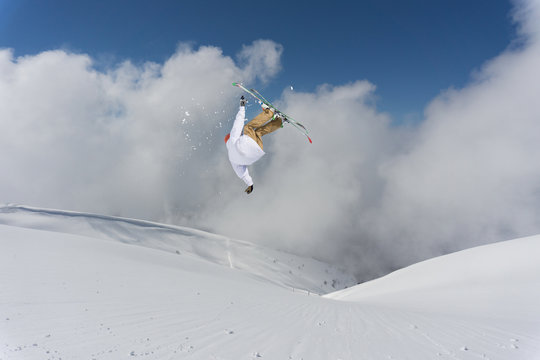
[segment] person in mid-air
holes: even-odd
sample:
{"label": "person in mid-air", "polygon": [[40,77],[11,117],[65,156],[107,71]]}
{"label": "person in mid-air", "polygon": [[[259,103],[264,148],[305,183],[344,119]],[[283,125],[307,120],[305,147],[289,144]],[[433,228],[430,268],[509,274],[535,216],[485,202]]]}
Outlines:
{"label": "person in mid-air", "polygon": [[265,153],[263,150],[262,136],[273,132],[282,127],[283,117],[279,114],[274,115],[274,110],[264,104],[262,105],[263,111],[244,126],[245,118],[245,107],[246,101],[243,95],[240,101],[240,106],[230,133],[226,135],[225,140],[229,159],[234,170],[238,177],[242,179],[248,187],[245,191],[249,195],[253,190],[253,182],[248,170],[248,166],[260,159]]}

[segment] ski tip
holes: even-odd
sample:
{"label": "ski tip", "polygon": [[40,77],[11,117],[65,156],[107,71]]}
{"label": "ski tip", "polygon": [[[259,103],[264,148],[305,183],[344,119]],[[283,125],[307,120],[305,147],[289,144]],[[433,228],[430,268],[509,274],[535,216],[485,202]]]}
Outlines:
{"label": "ski tip", "polygon": [[233,86],[237,86],[239,84],[237,82],[233,82],[232,84]]}
{"label": "ski tip", "polygon": [[308,136],[307,137],[309,141],[311,145],[312,143],[312,139]]}

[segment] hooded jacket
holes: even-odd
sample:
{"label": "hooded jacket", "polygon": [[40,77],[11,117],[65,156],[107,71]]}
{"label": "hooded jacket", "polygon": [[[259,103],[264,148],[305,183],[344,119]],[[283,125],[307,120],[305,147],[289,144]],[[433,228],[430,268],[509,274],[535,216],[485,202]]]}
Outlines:
{"label": "hooded jacket", "polygon": [[237,176],[245,182],[247,186],[254,185],[249,173],[247,166],[252,164],[261,158],[265,153],[257,143],[255,140],[248,136],[242,134],[245,118],[245,107],[241,105],[236,116],[233,126],[229,135],[225,137],[226,146],[228,151],[228,156],[232,166]]}

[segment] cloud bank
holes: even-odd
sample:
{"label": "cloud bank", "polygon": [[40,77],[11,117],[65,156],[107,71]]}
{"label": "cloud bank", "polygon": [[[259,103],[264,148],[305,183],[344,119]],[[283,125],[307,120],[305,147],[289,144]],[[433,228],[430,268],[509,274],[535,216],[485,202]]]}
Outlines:
{"label": "cloud bank", "polygon": [[[231,89],[232,80],[253,81],[266,78],[275,72],[281,49],[277,44],[273,48],[269,41],[258,41],[244,48],[240,55],[246,66],[241,67],[215,47],[192,48],[181,44],[175,54],[163,64],[148,63],[138,67],[127,61],[105,72],[96,71],[90,56],[58,50],[14,59],[12,50],[0,50],[0,162],[2,169],[0,180],[0,196],[3,202],[14,202],[100,212],[162,220],[182,207],[184,216],[196,212],[212,198],[216,181],[222,182],[225,177],[219,171],[223,158],[221,143],[237,105],[236,95]],[[261,58],[268,67],[269,72],[259,65]]]}
{"label": "cloud bank", "polygon": [[423,122],[414,126],[397,126],[374,106],[375,86],[365,79],[340,86],[322,85],[313,94],[284,91],[278,105],[309,126],[314,142],[311,146],[294,129],[286,127],[264,139],[267,155],[251,168],[256,190],[249,197],[242,193],[242,183],[231,170],[222,140],[232,124],[240,94],[229,84],[239,79],[249,83],[268,81],[280,71],[283,47],[269,40],[260,40],[244,47],[235,59],[223,55],[219,48],[182,46],[163,64],[149,63],[139,66],[126,62],[106,71],[97,71],[90,56],[55,50],[15,59],[11,50],[0,50],[0,201],[87,211],[164,221],[197,227],[315,257],[345,266],[363,281],[426,258],[476,245],[540,232],[540,103],[537,99],[540,89],[540,0],[517,2],[514,17],[520,26],[517,42],[475,72],[466,88],[445,90],[426,107]]}

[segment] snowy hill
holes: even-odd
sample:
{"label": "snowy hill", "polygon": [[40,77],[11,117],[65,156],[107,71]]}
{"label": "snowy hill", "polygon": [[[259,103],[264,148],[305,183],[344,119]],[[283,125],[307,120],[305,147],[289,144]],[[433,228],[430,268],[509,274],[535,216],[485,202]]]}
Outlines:
{"label": "snowy hill", "polygon": [[540,304],[540,242],[540,236],[533,236],[474,248],[422,262],[395,272],[385,277],[327,295],[328,298],[366,303],[372,303],[417,310],[440,312],[442,307],[445,313],[469,314],[523,320],[540,320],[540,311],[533,310]]}
{"label": "snowy hill", "polygon": [[420,263],[377,280],[323,296],[313,295],[349,285],[352,279],[338,270],[319,262],[196,230],[128,219],[15,206],[0,207],[0,359],[268,359],[540,359],[540,235],[472,249]]}
{"label": "snowy hill", "polygon": [[258,246],[245,242],[193,229],[138,220],[56,210],[34,208],[22,206],[0,206],[0,224],[71,234],[134,245],[167,252],[236,269],[242,270],[286,288],[294,288],[321,294],[341,289],[356,284],[353,277],[327,264],[311,259],[301,258],[294,255]]}

